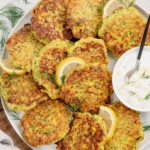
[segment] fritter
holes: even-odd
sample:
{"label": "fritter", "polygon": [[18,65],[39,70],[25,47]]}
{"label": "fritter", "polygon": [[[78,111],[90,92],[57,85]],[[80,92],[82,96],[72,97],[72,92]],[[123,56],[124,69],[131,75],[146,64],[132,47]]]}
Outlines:
{"label": "fritter", "polygon": [[35,82],[31,73],[27,73],[22,75],[10,74],[5,73],[3,74],[2,74],[0,82],[1,84],[0,89],[1,87],[1,94],[9,108],[15,110],[26,111],[32,108],[38,104],[39,103],[48,99],[48,96],[44,93],[41,92],[41,87]]}
{"label": "fritter", "polygon": [[69,1],[70,0],[40,0],[35,7],[31,12],[32,16],[31,20],[33,31],[36,37],[38,37],[39,40],[45,44],[47,44],[52,40],[59,38],[63,40],[65,39],[69,39],[68,40],[72,38],[72,34],[71,30],[65,28],[66,20],[66,13]]}
{"label": "fritter", "polygon": [[104,148],[105,139],[106,135],[106,125],[102,119],[99,115],[92,115],[89,113],[78,113],[80,112],[76,113],[72,123],[71,128],[69,132],[64,138],[63,140],[59,141],[57,146],[57,150],[103,150]]}
{"label": "fritter", "polygon": [[100,62],[102,64],[106,64],[108,63],[107,50],[103,40],[102,39],[98,39],[91,37],[87,37],[89,38],[83,38],[77,41],[68,51],[68,57],[73,56],[81,58],[87,62],[85,63],[89,63]]}
{"label": "fritter", "polygon": [[98,112],[100,105],[103,105],[110,102],[110,96],[113,91],[111,79],[112,73],[107,69],[106,65],[102,65],[99,63],[90,63],[92,64],[88,64],[81,66],[80,66],[73,71],[66,77],[64,85],[63,84],[62,89],[60,95],[60,96],[65,102],[66,103],[72,106],[73,108],[77,107],[81,110],[79,111],[88,112]]}
{"label": "fritter", "polygon": [[102,23],[102,12],[101,10],[103,6],[104,8],[104,1],[102,0],[70,0],[70,2],[67,11],[67,18],[66,20],[67,24],[67,28],[71,29],[74,37],[78,39],[82,38],[91,37],[97,37],[98,31]]}
{"label": "fritter", "polygon": [[112,138],[112,139],[105,144],[105,150],[137,150],[139,143],[144,138],[144,134],[142,129],[142,125],[140,121],[139,113],[128,108],[122,104],[117,102],[115,103],[110,105],[109,107],[115,111],[117,119],[117,122],[116,129]]}
{"label": "fritter", "polygon": [[20,122],[20,126],[23,127],[23,136],[26,141],[33,146],[47,145],[50,144],[54,143],[62,139],[68,132],[70,128],[69,126],[70,120],[71,115],[72,117],[72,113],[68,111],[66,105],[62,102],[58,100],[53,100],[49,99],[49,100],[43,102],[38,105],[32,109],[26,112],[24,116],[21,118]]}
{"label": "fritter", "polygon": [[43,91],[47,93],[52,99],[55,99],[60,97],[60,90],[56,84],[55,83],[55,79],[54,74],[55,76],[56,67],[59,63],[59,62],[67,57],[67,49],[72,45],[70,41],[63,41],[59,39],[52,41],[41,50],[38,57],[36,57],[33,61],[32,69],[33,71],[33,76],[36,81],[45,88],[44,89]]}
{"label": "fritter", "polygon": [[9,58],[12,62],[14,66],[19,67],[28,71],[28,73],[31,69],[32,59],[33,61],[34,56],[37,56],[39,52],[44,45],[39,42],[34,36],[31,31],[32,29],[30,24],[27,24],[15,33],[8,39],[6,43],[6,47],[10,53]]}
{"label": "fritter", "polygon": [[[127,8],[129,9],[121,9],[117,11],[113,14],[104,20],[104,21],[101,28],[99,29],[98,33],[99,37],[103,39],[106,45],[107,49],[109,49],[115,56],[119,57],[128,50],[134,47],[140,46],[141,41],[146,24],[146,21],[135,8],[131,7]],[[150,29],[147,36],[146,44],[144,45],[150,45]]]}

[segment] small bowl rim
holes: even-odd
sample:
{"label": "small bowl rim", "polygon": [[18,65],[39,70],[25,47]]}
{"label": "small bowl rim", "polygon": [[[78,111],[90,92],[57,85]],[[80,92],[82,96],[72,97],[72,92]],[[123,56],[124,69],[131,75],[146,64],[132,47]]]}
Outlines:
{"label": "small bowl rim", "polygon": [[[127,51],[119,58],[118,59],[114,67],[112,75],[112,84],[114,89],[114,93],[115,93],[119,101],[121,101],[124,105],[133,110],[140,112],[150,112],[150,108],[141,108],[137,106],[135,106],[127,102],[119,93],[117,87],[116,80],[116,76],[115,74],[118,69],[118,66],[121,61],[122,63],[122,58],[123,60],[126,56],[127,55],[133,52],[134,51],[138,50],[139,48],[139,46],[137,47],[132,48]],[[144,49],[144,48],[149,49],[150,52],[150,46],[144,46],[143,51]],[[138,51],[137,52],[138,54]]]}

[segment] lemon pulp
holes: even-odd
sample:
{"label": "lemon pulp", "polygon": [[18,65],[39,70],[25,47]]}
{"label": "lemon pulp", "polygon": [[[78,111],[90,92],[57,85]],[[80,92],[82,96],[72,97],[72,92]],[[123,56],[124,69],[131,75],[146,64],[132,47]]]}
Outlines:
{"label": "lemon pulp", "polygon": [[76,57],[71,57],[67,58],[61,61],[56,68],[56,82],[60,87],[63,83],[63,78],[64,78],[72,71],[76,68],[81,65],[86,64],[84,60],[80,58]]}

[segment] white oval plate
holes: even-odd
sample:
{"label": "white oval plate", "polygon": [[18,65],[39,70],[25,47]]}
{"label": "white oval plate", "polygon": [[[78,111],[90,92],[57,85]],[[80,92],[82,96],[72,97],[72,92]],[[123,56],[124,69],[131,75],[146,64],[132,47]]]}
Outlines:
{"label": "white oval plate", "polygon": [[[28,144],[23,138],[22,133],[22,129],[19,124],[20,122],[21,121],[17,121],[12,118],[13,113],[11,112],[4,102],[3,98],[1,98],[2,104],[7,117],[11,124],[14,129],[17,133],[24,141],[26,143],[34,150],[56,150],[56,144],[40,146],[41,147],[34,147]],[[30,20],[31,16],[30,11],[26,14],[25,14],[15,26],[9,36],[10,37],[13,33],[17,31],[22,27],[24,26],[24,24],[30,23]],[[148,131],[144,133],[144,139],[140,144],[138,150],[143,150],[144,147],[150,143],[150,131]],[[109,60],[108,68],[112,71],[113,71],[114,66],[117,60],[112,54],[113,53],[108,52]],[[150,121],[149,116],[150,116],[150,112],[146,112],[148,113],[141,113],[140,116],[141,122],[145,124],[146,125],[150,125]],[[135,8],[140,12],[143,17],[147,18],[148,14],[147,12],[143,10],[140,6],[136,5]],[[8,51],[4,46],[4,48],[1,59],[2,57],[3,59],[8,57]],[[118,99],[114,93],[111,96],[111,100],[114,101]],[[23,113],[17,112],[20,118],[22,117]],[[2,70],[0,68],[0,74],[2,74]]]}

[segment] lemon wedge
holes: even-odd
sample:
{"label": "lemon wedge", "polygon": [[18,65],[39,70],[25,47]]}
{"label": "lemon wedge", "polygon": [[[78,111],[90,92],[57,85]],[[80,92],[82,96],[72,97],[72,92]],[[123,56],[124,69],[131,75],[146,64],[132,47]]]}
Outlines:
{"label": "lemon wedge", "polygon": [[72,71],[79,66],[82,65],[86,64],[84,60],[80,58],[76,57],[71,57],[67,58],[61,61],[56,68],[56,82],[60,87],[63,83],[63,81],[66,76]]}
{"label": "lemon wedge", "polygon": [[105,18],[111,15],[116,9],[121,8],[127,8],[134,5],[135,4],[135,0],[122,0],[122,2],[119,2],[119,0],[110,0],[105,6],[103,12],[103,14],[104,18]]}
{"label": "lemon wedge", "polygon": [[1,67],[6,73],[11,74],[16,73],[14,74],[20,75],[25,73],[26,71],[18,67],[15,67],[9,59],[2,59],[0,61],[0,65]]}
{"label": "lemon wedge", "polygon": [[107,131],[106,142],[110,140],[112,137],[116,128],[116,115],[114,111],[110,108],[106,106],[100,106],[99,114],[103,119],[105,122],[107,127]]}

